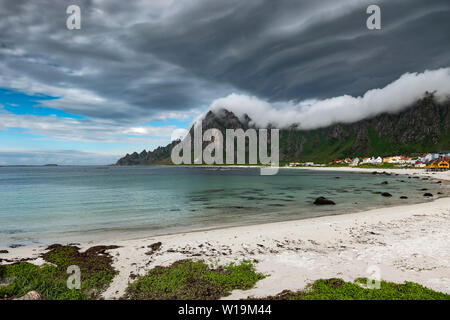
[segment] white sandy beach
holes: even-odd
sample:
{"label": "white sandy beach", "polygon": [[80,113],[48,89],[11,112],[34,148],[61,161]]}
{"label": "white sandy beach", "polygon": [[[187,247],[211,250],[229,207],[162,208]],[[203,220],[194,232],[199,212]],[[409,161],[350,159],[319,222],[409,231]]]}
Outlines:
{"label": "white sandy beach", "polygon": [[[256,284],[255,288],[244,291],[236,290],[226,299],[237,299],[251,297],[262,297],[279,293],[285,289],[298,290],[316,279],[337,277],[349,281],[361,277],[367,277],[371,275],[367,272],[369,267],[379,269],[381,279],[396,282],[413,281],[435,290],[450,293],[450,198],[440,198],[432,202],[379,209],[357,213],[322,217],[302,220],[161,236],[143,239],[108,241],[107,243],[81,244],[82,249],[97,245],[120,245],[118,249],[109,250],[114,258],[114,267],[120,272],[113,281],[111,287],[102,295],[107,299],[114,299],[122,296],[127,285],[132,281],[130,275],[143,275],[150,269],[159,265],[168,265],[177,260],[188,258],[203,259],[221,264],[236,260],[253,259],[259,261],[256,265],[257,270],[269,276]],[[423,170],[407,169],[376,170],[372,169],[338,168],[310,168],[311,170],[360,171],[369,173],[376,171],[425,176],[450,181],[450,172],[428,173]],[[8,249],[10,253],[1,255],[2,259],[36,258],[44,248],[27,248]],[[160,250],[150,255],[148,246],[157,242],[163,243]],[[32,263],[43,263],[39,257]]]}

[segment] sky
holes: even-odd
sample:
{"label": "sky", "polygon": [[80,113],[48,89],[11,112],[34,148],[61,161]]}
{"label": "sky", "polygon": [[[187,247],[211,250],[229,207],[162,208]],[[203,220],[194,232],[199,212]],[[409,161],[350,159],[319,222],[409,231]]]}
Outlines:
{"label": "sky", "polygon": [[[351,122],[386,111],[399,111],[426,91],[436,90],[442,99],[450,94],[450,18],[450,0],[326,0],[316,1],[294,0],[139,0],[129,1],[107,0],[32,0],[0,0],[0,165],[19,164],[110,164],[127,153],[151,149],[169,143],[174,131],[187,127],[209,109],[229,108],[238,114],[248,113],[260,125],[271,123],[283,126],[296,122],[305,128],[324,126],[337,121]],[[367,7],[375,3],[381,7],[381,30],[370,30],[366,27]],[[68,30],[66,9],[73,3],[81,8],[81,30]]]}

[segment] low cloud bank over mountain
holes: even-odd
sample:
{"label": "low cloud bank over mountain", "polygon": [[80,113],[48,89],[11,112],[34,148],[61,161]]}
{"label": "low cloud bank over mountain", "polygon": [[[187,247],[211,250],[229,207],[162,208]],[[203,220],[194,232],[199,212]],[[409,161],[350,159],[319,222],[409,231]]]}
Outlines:
{"label": "low cloud bank over mountain", "polygon": [[385,112],[392,113],[400,112],[422,97],[427,92],[435,92],[435,97],[440,101],[450,98],[450,67],[429,71],[421,73],[406,73],[395,81],[382,88],[369,90],[363,96],[355,97],[345,95],[323,100],[311,100],[298,103],[294,102],[285,102],[271,103],[253,96],[238,94],[232,94],[214,101],[211,105],[211,110],[217,112],[221,109],[226,109],[232,112],[242,119],[245,114],[249,116],[257,127],[266,127],[270,125],[282,129],[296,124],[301,129],[314,129],[328,126],[335,123],[352,123],[364,119],[370,118]]}

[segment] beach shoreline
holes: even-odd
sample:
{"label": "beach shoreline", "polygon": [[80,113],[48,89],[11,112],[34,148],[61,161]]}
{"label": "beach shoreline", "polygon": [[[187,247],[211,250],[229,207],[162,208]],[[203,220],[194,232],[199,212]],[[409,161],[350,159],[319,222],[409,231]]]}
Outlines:
{"label": "beach shoreline", "polygon": [[[107,299],[116,299],[122,296],[128,284],[136,275],[143,275],[152,268],[159,265],[166,266],[181,259],[192,258],[223,264],[248,259],[257,261],[256,270],[270,276],[256,283],[255,288],[245,291],[235,290],[228,298],[237,299],[251,297],[263,297],[277,294],[286,289],[293,290],[303,289],[305,285],[319,278],[341,278],[348,281],[369,276],[367,269],[372,266],[379,269],[381,279],[394,282],[413,281],[435,290],[450,293],[450,213],[450,197],[436,199],[431,202],[376,209],[361,212],[255,225],[182,233],[129,240],[113,240],[78,244],[83,250],[96,245],[116,245],[121,247],[109,251],[114,261],[113,265],[119,272],[102,296]],[[363,172],[368,173],[374,172],[412,175],[450,181],[450,172],[428,172],[416,169],[375,169],[310,167],[298,169]],[[1,265],[26,258],[31,263],[41,264],[45,262],[39,256],[45,251],[45,247],[18,247],[0,255]],[[148,246],[158,242],[162,245],[157,252],[149,254]]]}

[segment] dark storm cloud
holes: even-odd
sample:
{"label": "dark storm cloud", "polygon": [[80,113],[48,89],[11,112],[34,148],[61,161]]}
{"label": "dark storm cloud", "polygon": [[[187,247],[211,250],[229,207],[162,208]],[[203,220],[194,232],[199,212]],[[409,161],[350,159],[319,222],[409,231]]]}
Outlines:
{"label": "dark storm cloud", "polygon": [[[51,1],[19,1],[15,3],[8,1],[1,1],[0,26],[0,86],[33,93],[41,93],[61,98],[57,100],[45,102],[46,106],[58,108],[76,114],[125,121],[145,120],[154,117],[160,118],[169,111],[175,117],[181,117],[192,109],[208,103],[223,92],[219,89],[226,86],[209,83],[181,67],[158,58],[149,52],[143,53],[132,51],[121,39],[124,34],[131,31],[128,26],[141,14],[140,7],[118,2],[114,5],[97,1],[73,1],[82,7],[82,30],[68,31],[65,26],[67,3]],[[149,16],[143,12],[142,19],[147,22]]]}
{"label": "dark storm cloud", "polygon": [[[144,24],[134,28],[140,37],[131,39],[137,50],[149,51],[158,56],[190,70],[200,77],[227,82],[253,94],[274,100],[301,99],[316,97],[323,98],[345,94],[359,95],[370,89],[385,85],[394,80],[404,73],[449,66],[450,62],[448,34],[450,27],[450,2],[445,0],[437,1],[314,1],[316,7],[312,6],[313,1],[227,1],[228,6],[235,8],[227,11],[224,2],[219,6],[215,2],[205,6],[199,3],[185,12],[175,14],[164,24]],[[365,23],[367,16],[365,12],[368,3],[378,3],[382,9],[382,31],[368,31]],[[176,49],[182,47],[182,52]]]}
{"label": "dark storm cloud", "polygon": [[[149,119],[169,113],[176,117],[194,109],[206,106],[213,100],[233,92],[246,93],[273,101],[324,98],[345,94],[360,95],[369,89],[385,86],[406,72],[420,72],[450,65],[448,33],[450,26],[450,4],[448,0],[370,1],[366,0],[324,1],[261,0],[123,1],[16,1],[0,0],[0,86],[61,97],[44,104],[77,114],[132,123],[139,119]],[[80,4],[82,11],[82,30],[72,31],[65,30],[65,9],[68,4]],[[379,4],[382,9],[382,30],[372,32],[366,28],[366,9],[369,4]]]}

